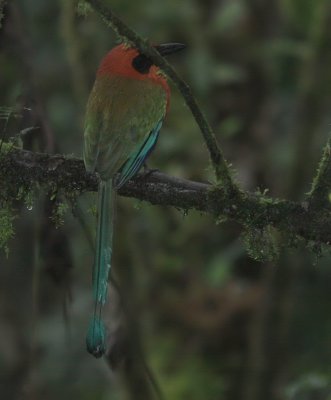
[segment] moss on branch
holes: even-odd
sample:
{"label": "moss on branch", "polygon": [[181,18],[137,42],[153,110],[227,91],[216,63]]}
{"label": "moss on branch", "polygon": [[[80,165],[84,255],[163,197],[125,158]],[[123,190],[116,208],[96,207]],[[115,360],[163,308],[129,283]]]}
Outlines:
{"label": "moss on branch", "polygon": [[[291,246],[295,242],[294,238],[299,237],[319,243],[331,244],[331,214],[325,209],[295,202],[267,198],[246,192],[229,192],[222,188],[203,183],[172,177],[160,172],[154,172],[149,174],[140,174],[129,182],[119,191],[120,195],[146,201],[156,205],[172,206],[185,210],[194,209],[211,214],[216,218],[226,218],[237,222],[243,226],[246,231],[268,231],[272,226],[285,234]],[[77,195],[89,191],[97,191],[98,179],[96,174],[86,173],[82,160],[60,155],[51,155],[26,151],[17,149],[10,151],[0,156],[0,167],[1,199],[7,203],[16,200],[20,192],[29,191],[37,185],[45,187],[48,192],[60,190],[64,193],[73,193]]]}
{"label": "moss on branch", "polygon": [[316,175],[313,182],[312,187],[310,194],[310,204],[314,207],[322,207],[328,209],[331,213],[331,137],[330,137],[325,147],[324,146],[322,157],[318,166]]}

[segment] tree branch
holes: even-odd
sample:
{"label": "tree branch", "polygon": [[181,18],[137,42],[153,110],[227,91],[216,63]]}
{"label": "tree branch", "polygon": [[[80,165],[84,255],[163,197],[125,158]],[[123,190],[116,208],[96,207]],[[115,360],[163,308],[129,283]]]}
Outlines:
{"label": "tree branch", "polygon": [[217,181],[221,182],[226,190],[234,192],[238,190],[232,179],[229,168],[221,150],[218,145],[215,134],[205,117],[186,82],[181,78],[178,75],[169,63],[150,44],[131,29],[113,13],[111,9],[104,6],[100,0],[85,0],[93,9],[99,13],[104,20],[115,32],[119,36],[123,39],[130,42],[142,53],[149,57],[172,81],[182,95],[187,105],[191,111],[200,129],[210,154],[211,161],[214,168]]}
{"label": "tree branch", "polygon": [[[223,188],[219,188],[208,184],[172,177],[160,172],[154,172],[150,174],[140,174],[129,182],[119,191],[120,195],[150,202],[155,205],[173,206],[180,209],[187,210],[193,209],[211,214],[215,217],[223,216],[240,224],[253,229],[261,230],[270,225],[289,235],[299,236],[307,240],[312,240],[327,244],[331,244],[331,215],[320,208],[284,200],[274,200],[244,192],[230,193]],[[75,191],[82,193],[88,191],[96,191],[98,186],[98,178],[96,174],[87,173],[82,160],[61,155],[51,155],[26,151],[17,149],[0,155],[0,176],[1,188],[0,195],[5,192],[3,188],[13,188],[11,196],[15,197],[21,186],[25,188],[37,184],[49,187],[59,188],[68,193]]]}

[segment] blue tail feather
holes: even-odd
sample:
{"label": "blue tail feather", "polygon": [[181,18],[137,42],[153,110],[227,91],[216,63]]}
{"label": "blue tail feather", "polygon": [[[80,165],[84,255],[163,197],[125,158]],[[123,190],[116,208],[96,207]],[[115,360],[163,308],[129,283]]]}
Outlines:
{"label": "blue tail feather", "polygon": [[96,357],[100,357],[105,353],[106,347],[106,331],[105,326],[102,320],[102,308],[106,301],[108,284],[108,277],[111,264],[113,228],[113,219],[112,180],[100,182],[98,194],[98,213],[97,230],[95,250],[95,262],[93,272],[93,291],[95,303],[94,312],[89,327],[86,340],[87,350]]}

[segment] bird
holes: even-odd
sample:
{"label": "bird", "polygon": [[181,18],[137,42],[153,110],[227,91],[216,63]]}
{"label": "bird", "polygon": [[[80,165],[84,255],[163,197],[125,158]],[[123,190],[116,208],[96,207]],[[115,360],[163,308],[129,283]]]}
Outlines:
{"label": "bird", "polygon": [[[84,148],[83,152],[85,168],[89,172],[97,172],[99,176],[99,181],[97,207],[97,221],[94,262],[92,279],[94,303],[94,311],[90,321],[86,339],[87,351],[97,358],[101,357],[106,351],[106,329],[102,317],[102,309],[107,299],[108,277],[111,265],[113,229],[116,191],[137,174],[156,145],[161,127],[169,108],[170,89],[165,76],[160,69],[150,58],[131,45],[122,43],[110,50],[102,60],[97,71],[95,81],[87,102],[84,126]],[[153,46],[162,57],[178,52],[186,47],[183,43],[167,43]]]}

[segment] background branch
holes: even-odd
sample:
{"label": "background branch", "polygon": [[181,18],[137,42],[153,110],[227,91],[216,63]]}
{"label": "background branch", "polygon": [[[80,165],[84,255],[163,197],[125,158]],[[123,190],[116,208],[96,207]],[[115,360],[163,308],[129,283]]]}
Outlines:
{"label": "background branch", "polygon": [[4,17],[4,8],[6,4],[6,0],[0,0],[0,28],[1,30],[2,22],[2,21]]}

